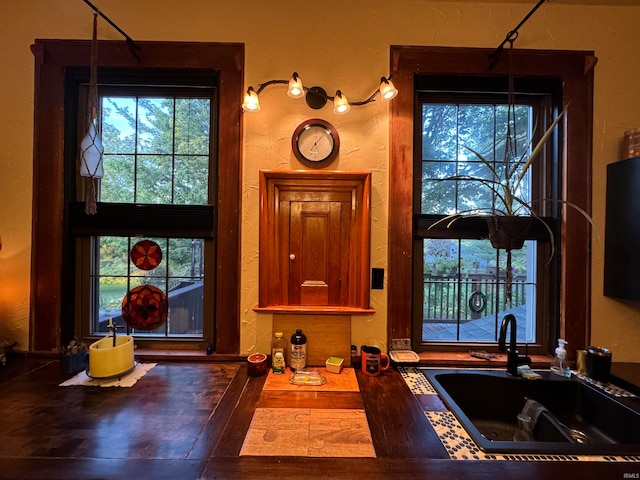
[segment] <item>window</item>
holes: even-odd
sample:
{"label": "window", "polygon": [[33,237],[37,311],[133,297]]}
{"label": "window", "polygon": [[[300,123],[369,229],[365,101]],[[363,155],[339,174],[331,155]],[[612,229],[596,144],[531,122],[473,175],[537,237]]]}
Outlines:
{"label": "window", "polygon": [[[415,127],[417,96],[401,94],[391,105],[390,136],[389,191],[389,217],[387,317],[388,339],[412,337],[414,349],[420,346],[420,337],[411,330],[415,311],[423,311],[422,298],[415,295],[414,285],[422,285],[423,279],[420,270],[415,268],[416,262],[423,263],[425,218],[417,217],[415,191],[415,151],[422,143]],[[558,165],[557,185],[545,186],[554,197],[576,204],[590,212],[592,123],[593,119],[593,71],[597,60],[590,51],[544,51],[515,49],[512,54],[516,82],[526,81],[533,85],[551,82],[558,86],[558,106],[570,106],[559,129],[559,148],[562,152],[562,160]],[[555,215],[556,251],[549,275],[558,284],[546,286],[539,284],[545,278],[536,273],[536,311],[558,312],[544,319],[544,334],[542,350],[552,352],[552,339],[562,336],[575,346],[587,344],[590,313],[591,264],[590,260],[591,228],[582,215],[569,209],[562,209]],[[502,78],[506,80],[508,69],[504,56],[491,66],[488,61],[493,49],[393,46],[390,52],[390,62],[394,83],[400,92],[416,92],[419,80],[443,77],[463,79]],[[449,345],[429,345],[428,350],[451,349]],[[473,219],[467,219],[457,227],[472,227]],[[541,290],[549,287],[549,294],[540,297]],[[534,177],[533,195],[538,190]],[[537,242],[536,250],[540,250],[542,242]]]}
{"label": "window", "polygon": [[[418,230],[419,240],[415,242],[414,263],[415,273],[414,296],[421,307],[414,310],[414,347],[418,349],[444,344],[491,344],[497,342],[501,320],[508,313],[514,314],[518,324],[517,337],[519,342],[540,346],[544,341],[544,319],[556,313],[544,311],[544,299],[549,297],[550,275],[551,270],[548,244],[530,238],[522,249],[512,251],[511,265],[513,280],[508,299],[506,282],[507,256],[505,250],[495,250],[487,239],[486,226],[481,222],[469,222],[470,217],[457,222],[456,228],[446,228],[446,224],[431,225],[447,215],[491,209],[495,201],[492,191],[480,182],[464,180],[442,180],[454,176],[489,177],[485,166],[470,149],[477,152],[499,169],[505,153],[507,107],[506,92],[498,92],[504,82],[500,79],[459,79],[430,77],[423,88],[421,81],[417,80],[416,138],[421,139],[416,151],[414,182],[416,204],[414,208],[414,224],[424,226]],[[552,102],[553,85],[548,85],[550,92],[529,92],[518,97],[515,115],[516,157],[525,154],[541,129],[535,126],[549,122],[544,116]],[[551,198],[558,173],[553,154],[544,159],[539,159],[525,177],[518,196],[529,203],[536,198]],[[539,91],[548,82],[539,82],[534,85]]]}
{"label": "window", "polygon": [[[135,81],[142,84],[133,86],[130,78],[125,85],[119,84],[128,72],[111,71],[104,75],[100,89],[102,140],[104,147],[104,176],[98,184],[100,206],[109,203],[118,208],[118,213],[111,225],[94,227],[89,238],[79,237],[78,242],[81,253],[76,284],[80,306],[78,319],[87,319],[76,327],[83,337],[106,333],[109,320],[121,326],[125,325],[121,307],[129,300],[128,292],[143,285],[155,287],[158,295],[163,295],[168,305],[168,320],[154,329],[131,328],[137,339],[185,339],[202,340],[210,335],[210,323],[205,325],[204,318],[213,318],[211,296],[204,294],[212,275],[209,251],[214,249],[214,238],[189,236],[190,231],[180,222],[166,223],[164,206],[183,216],[191,216],[193,206],[206,206],[216,189],[209,171],[216,172],[215,146],[212,141],[211,125],[215,125],[215,74],[199,75],[186,85],[189,75],[180,75],[180,86],[167,87],[173,80],[165,72],[152,75],[153,82],[163,87],[145,84],[151,76],[137,75]],[[138,228],[132,208],[155,204],[154,216],[159,236],[150,237],[141,229],[136,236],[119,236],[113,233]],[[160,259],[149,265],[136,265],[129,254],[134,249],[146,253],[140,241],[149,241]],[[213,207],[209,206],[210,216],[201,220],[202,229],[213,231]],[[85,216],[72,216],[72,230],[85,221]]]}
{"label": "window", "polygon": [[[162,329],[142,332],[151,340],[173,338],[173,344],[198,349],[211,342],[217,354],[237,354],[239,350],[239,249],[241,182],[241,105],[244,47],[240,44],[177,42],[137,42],[141,49],[140,60],[131,55],[125,42],[99,42],[99,85],[107,153],[97,215],[83,214],[82,183],[77,174],[77,138],[85,132],[73,128],[83,116],[82,85],[87,83],[90,41],[38,40],[32,47],[36,61],[34,168],[34,213],[32,273],[32,350],[52,350],[80,335],[101,334],[100,311],[115,313],[127,287],[141,281],[160,286],[169,297],[203,288],[196,303],[174,304],[168,324]],[[141,234],[162,246],[164,267],[144,272],[131,268],[126,256]],[[167,125],[161,132],[154,133],[151,114]],[[183,130],[180,123],[196,118],[204,121]],[[149,166],[156,175],[150,183]],[[199,130],[196,137],[182,134]],[[121,168],[118,177],[109,173]]]}

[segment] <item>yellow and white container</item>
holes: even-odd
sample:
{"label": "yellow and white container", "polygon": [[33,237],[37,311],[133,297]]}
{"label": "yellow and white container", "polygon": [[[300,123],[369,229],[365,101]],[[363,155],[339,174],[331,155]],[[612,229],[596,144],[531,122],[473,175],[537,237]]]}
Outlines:
{"label": "yellow and white container", "polygon": [[87,374],[93,378],[107,378],[125,374],[131,371],[135,367],[134,354],[134,346],[133,337],[126,335],[116,336],[115,347],[113,344],[113,336],[107,336],[91,344],[89,348],[89,366]]}

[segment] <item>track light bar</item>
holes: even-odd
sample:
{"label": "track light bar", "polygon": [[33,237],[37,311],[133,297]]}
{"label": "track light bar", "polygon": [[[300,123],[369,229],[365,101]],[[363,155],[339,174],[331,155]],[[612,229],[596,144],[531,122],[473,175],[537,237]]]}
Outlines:
{"label": "track light bar", "polygon": [[374,101],[376,96],[380,95],[381,101],[386,102],[398,95],[398,91],[390,80],[392,76],[386,77],[382,77],[378,89],[371,96],[366,99],[361,101],[349,102],[341,90],[337,90],[335,96],[329,96],[323,88],[318,86],[310,87],[304,86],[297,72],[294,72],[289,80],[281,80],[275,79],[259,84],[256,91],[251,85],[245,94],[242,107],[245,112],[256,112],[261,110],[259,99],[260,94],[267,86],[278,84],[287,84],[287,95],[292,98],[300,98],[305,97],[306,102],[309,107],[315,109],[319,109],[325,106],[328,100],[334,103],[333,113],[337,114],[344,114],[348,112],[352,106],[356,106],[365,105]]}

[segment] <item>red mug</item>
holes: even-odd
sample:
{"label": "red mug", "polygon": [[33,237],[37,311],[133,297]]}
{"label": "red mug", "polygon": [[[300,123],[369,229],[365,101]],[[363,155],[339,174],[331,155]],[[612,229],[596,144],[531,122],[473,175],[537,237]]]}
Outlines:
{"label": "red mug", "polygon": [[384,370],[388,369],[390,365],[390,358],[378,348],[373,346],[369,346],[363,345],[361,348],[361,369],[364,374],[371,376],[379,376]]}

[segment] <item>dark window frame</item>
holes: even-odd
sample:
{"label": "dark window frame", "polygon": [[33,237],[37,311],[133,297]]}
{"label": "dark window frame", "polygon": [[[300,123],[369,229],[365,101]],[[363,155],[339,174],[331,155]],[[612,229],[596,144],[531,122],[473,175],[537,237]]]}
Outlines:
{"label": "dark window frame", "polygon": [[[211,201],[216,195],[217,150],[218,80],[215,70],[195,70],[186,71],[162,69],[143,70],[139,69],[101,69],[98,74],[98,93],[100,97],[120,96],[182,98],[205,97],[210,100],[209,175],[208,203],[204,205],[174,204],[161,204],[98,202],[96,215],[85,215],[83,197],[85,180],[77,175],[64,178],[70,184],[67,191],[72,191],[74,185],[76,202],[71,202],[69,213],[70,236],[75,240],[76,278],[73,292],[70,285],[63,284],[62,297],[71,299],[62,306],[66,317],[74,316],[75,320],[74,336],[90,341],[96,340],[100,334],[93,331],[98,289],[97,279],[92,275],[92,265],[99,261],[99,254],[94,243],[96,237],[108,236],[131,237],[199,238],[204,241],[205,259],[202,334],[170,336],[149,335],[139,330],[135,334],[137,346],[151,347],[161,343],[163,349],[171,345],[205,348],[207,343],[213,344],[215,329],[214,297],[215,289],[215,208]],[[86,116],[86,93],[89,73],[86,68],[68,68],[65,85],[67,98],[66,137],[71,145],[77,145],[82,135]],[[65,150],[66,170],[72,173],[78,162],[76,150],[69,148]],[[140,152],[132,152],[131,155],[138,156]],[[65,307],[74,304],[74,310]],[[72,131],[78,132],[74,139]],[[80,113],[74,117],[73,111]]]}
{"label": "dark window frame", "polygon": [[[400,93],[391,105],[391,148],[389,178],[396,179],[389,184],[389,246],[388,255],[389,275],[387,332],[390,339],[411,337],[412,320],[413,256],[414,229],[413,220],[413,166],[414,130],[413,126],[415,77],[419,75],[453,75],[508,76],[508,57],[504,53],[492,67],[489,60],[494,50],[488,49],[447,47],[391,46],[390,67],[394,82]],[[563,84],[562,96],[563,106],[571,105],[562,123],[562,148],[564,155],[560,190],[563,199],[582,206],[587,212],[591,212],[591,199],[593,92],[593,70],[597,61],[591,51],[540,51],[523,49],[512,52],[513,70],[518,77],[536,79],[555,79]],[[550,337],[561,336],[575,346],[569,353],[572,359],[576,348],[586,346],[590,333],[591,289],[591,226],[580,214],[564,208],[558,222],[562,235],[559,252],[560,257],[559,316],[557,323],[551,326]]]}
{"label": "dark window frame", "polygon": [[[73,336],[73,318],[66,318],[65,309],[76,300],[64,296],[63,284],[74,281],[72,238],[69,231],[69,199],[73,198],[74,190],[65,179],[65,148],[75,148],[65,136],[65,85],[67,69],[89,67],[91,42],[72,40],[37,40],[32,47],[35,60],[34,178],[30,331],[30,350],[56,350]],[[216,209],[214,229],[217,240],[215,259],[215,348],[217,354],[238,354],[240,345],[240,241],[242,160],[241,129],[244,58],[244,44],[174,42],[136,42],[140,47],[140,61],[132,55],[126,43],[121,41],[99,41],[99,68],[138,69],[142,72],[157,68],[178,70],[216,70],[219,80],[217,150],[218,164],[216,185],[218,193],[212,203]]]}
{"label": "dark window frame", "polygon": [[[422,240],[442,238],[453,239],[488,239],[487,223],[476,217],[461,218],[450,228],[429,229],[429,226],[446,215],[428,214],[421,213],[422,161],[421,151],[416,148],[414,152],[414,256],[413,331],[413,348],[417,351],[433,351],[466,350],[479,343],[466,340],[422,340],[422,292],[423,252]],[[450,76],[415,76],[415,145],[422,145],[421,129],[417,120],[422,118],[421,104],[426,103],[453,104],[506,104],[508,100],[506,93],[507,85],[506,79],[496,77]],[[544,320],[557,317],[559,306],[556,301],[558,285],[557,277],[559,254],[551,256],[548,234],[544,226],[536,220],[527,236],[527,240],[537,240],[536,293],[536,341],[528,344],[528,353],[543,353],[549,349],[549,324]],[[557,82],[549,81],[532,82],[530,78],[522,82],[516,79],[515,103],[531,105],[533,109],[533,117],[538,125],[533,127],[532,143],[536,143],[548,125],[554,120],[548,115],[559,115],[557,105],[561,103],[561,89]],[[561,177],[560,159],[556,148],[558,135],[554,135],[549,140],[539,159],[532,166],[532,200],[556,198]],[[554,232],[555,237],[560,238],[556,216],[559,210],[557,203],[548,202],[543,204],[533,204],[541,218]],[[497,340],[479,342],[485,347],[497,346]]]}

